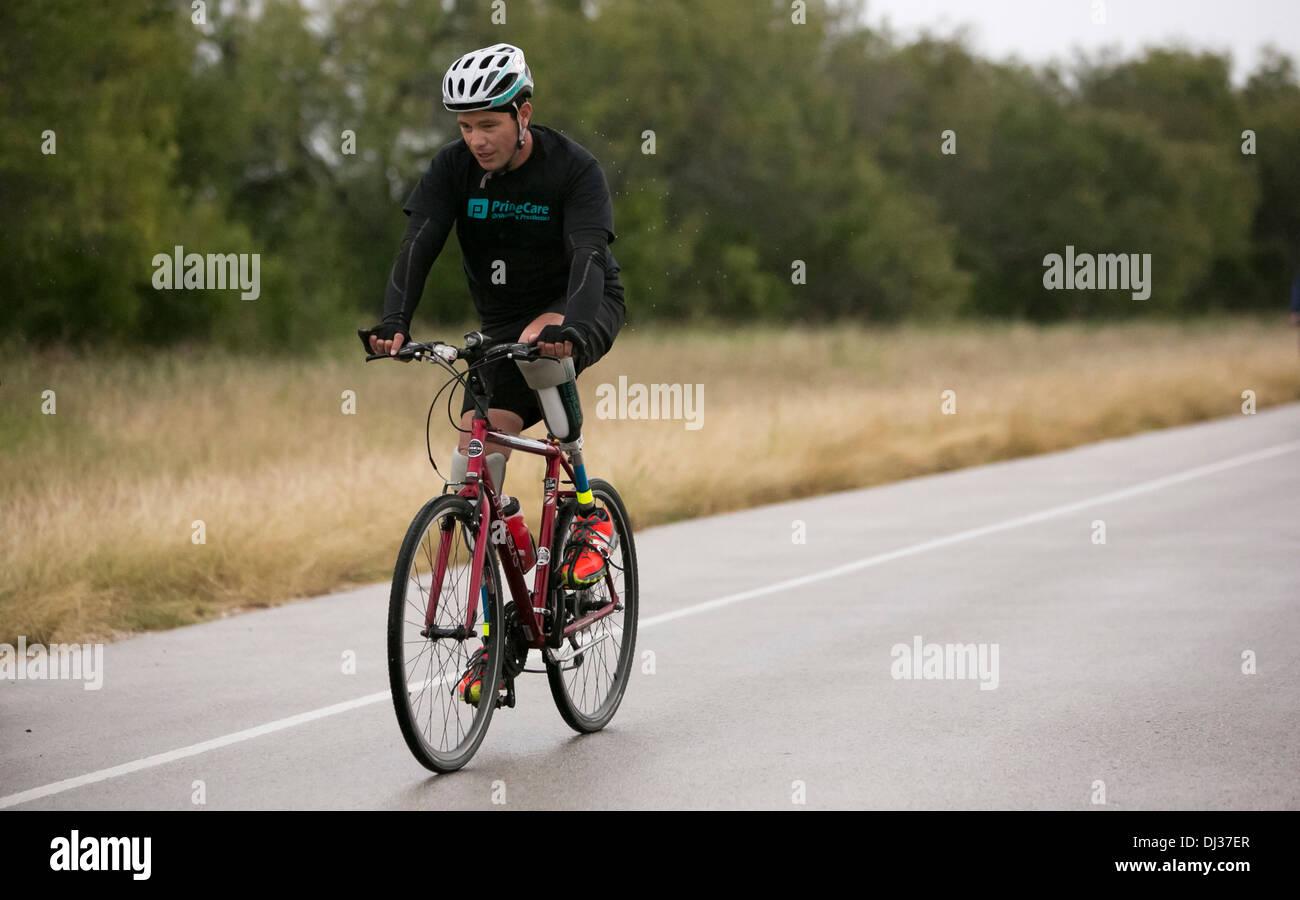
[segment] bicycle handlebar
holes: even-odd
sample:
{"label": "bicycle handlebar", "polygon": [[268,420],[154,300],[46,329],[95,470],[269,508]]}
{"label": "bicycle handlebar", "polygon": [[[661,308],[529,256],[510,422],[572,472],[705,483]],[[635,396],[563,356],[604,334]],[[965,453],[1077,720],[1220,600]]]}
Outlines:
{"label": "bicycle handlebar", "polygon": [[538,342],[498,342],[480,332],[472,332],[465,335],[465,347],[459,347],[439,341],[427,342],[412,342],[405,344],[394,354],[368,354],[365,361],[390,359],[395,360],[413,359],[423,360],[430,356],[436,356],[448,363],[461,359],[471,363],[487,360],[502,356],[527,360],[551,358],[539,353]]}

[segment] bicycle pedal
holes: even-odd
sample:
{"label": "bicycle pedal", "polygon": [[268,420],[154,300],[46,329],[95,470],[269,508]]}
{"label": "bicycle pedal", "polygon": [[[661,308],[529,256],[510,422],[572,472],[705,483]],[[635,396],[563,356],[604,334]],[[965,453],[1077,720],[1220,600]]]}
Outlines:
{"label": "bicycle pedal", "polygon": [[514,689],[513,680],[510,680],[506,685],[506,694],[497,693],[496,708],[500,708],[504,706],[514,708],[516,704],[516,697]]}

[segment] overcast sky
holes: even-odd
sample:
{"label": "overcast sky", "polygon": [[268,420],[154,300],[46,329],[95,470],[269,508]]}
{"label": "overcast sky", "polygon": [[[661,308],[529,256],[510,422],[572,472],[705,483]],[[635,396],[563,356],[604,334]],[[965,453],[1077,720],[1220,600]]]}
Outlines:
{"label": "overcast sky", "polygon": [[1072,47],[1081,47],[1091,54],[1105,46],[1117,44],[1125,55],[1132,55],[1146,45],[1182,40],[1199,49],[1229,50],[1234,60],[1234,80],[1241,83],[1258,62],[1260,47],[1270,42],[1300,61],[1300,0],[1103,0],[1106,24],[1093,24],[1093,0],[867,0],[867,22],[878,26],[885,18],[903,38],[914,36],[924,26],[945,34],[962,24],[972,25],[975,48],[998,59],[1012,54],[1029,63],[1070,60]]}

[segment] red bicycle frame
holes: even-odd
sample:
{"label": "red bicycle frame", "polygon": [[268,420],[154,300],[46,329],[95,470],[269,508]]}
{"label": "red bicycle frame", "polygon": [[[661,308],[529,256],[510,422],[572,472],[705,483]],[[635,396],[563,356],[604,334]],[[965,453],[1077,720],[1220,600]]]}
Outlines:
{"label": "red bicycle frame", "polygon": [[[473,420],[468,454],[467,483],[458,494],[476,504],[479,511],[479,527],[473,553],[465,633],[472,632],[476,618],[487,545],[493,522],[505,520],[500,493],[484,463],[486,441],[518,451],[546,457],[546,472],[543,484],[543,510],[533,588],[530,592],[510,538],[505,541],[507,551],[498,554],[504,568],[506,583],[515,602],[517,614],[529,647],[539,649],[545,646],[560,647],[564,639],[615,611],[619,601],[609,567],[604,576],[611,600],[601,608],[548,635],[544,627],[548,584],[554,560],[550,559],[556,508],[559,502],[576,496],[576,491],[559,489],[559,469],[563,466],[571,484],[574,479],[573,467],[558,444],[489,430],[487,418],[476,416]],[[452,529],[442,532],[426,614],[426,629],[433,627],[451,543]],[[561,618],[557,609],[554,621],[559,622]]]}

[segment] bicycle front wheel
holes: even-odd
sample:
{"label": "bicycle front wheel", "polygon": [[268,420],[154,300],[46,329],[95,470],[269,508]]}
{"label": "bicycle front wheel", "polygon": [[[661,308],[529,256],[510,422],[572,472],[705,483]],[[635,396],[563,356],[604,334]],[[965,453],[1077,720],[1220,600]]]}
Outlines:
{"label": "bicycle front wheel", "polygon": [[[595,503],[609,511],[617,543],[608,561],[607,577],[590,588],[575,592],[561,586],[554,588],[562,598],[556,607],[562,610],[566,625],[608,605],[612,598],[618,601],[615,611],[568,637],[558,650],[547,649],[544,654],[551,691],[560,714],[568,725],[582,734],[600,730],[613,718],[625,692],[634,654],[639,606],[639,591],[637,562],[630,520],[623,502],[614,487],[600,478],[589,481]],[[552,559],[563,560],[574,510],[571,505],[557,516]]]}
{"label": "bicycle front wheel", "polygon": [[[473,504],[461,497],[439,496],[425,505],[412,521],[398,555],[390,597],[388,624],[388,665],[393,702],[400,729],[411,752],[423,766],[442,774],[464,767],[481,743],[495,709],[502,666],[503,629],[493,627],[503,619],[499,571],[494,547],[487,543],[475,618],[468,620],[473,550],[478,530]],[[483,659],[478,697],[466,681],[472,665],[477,669]],[[431,602],[435,606],[432,627],[425,626]]]}

